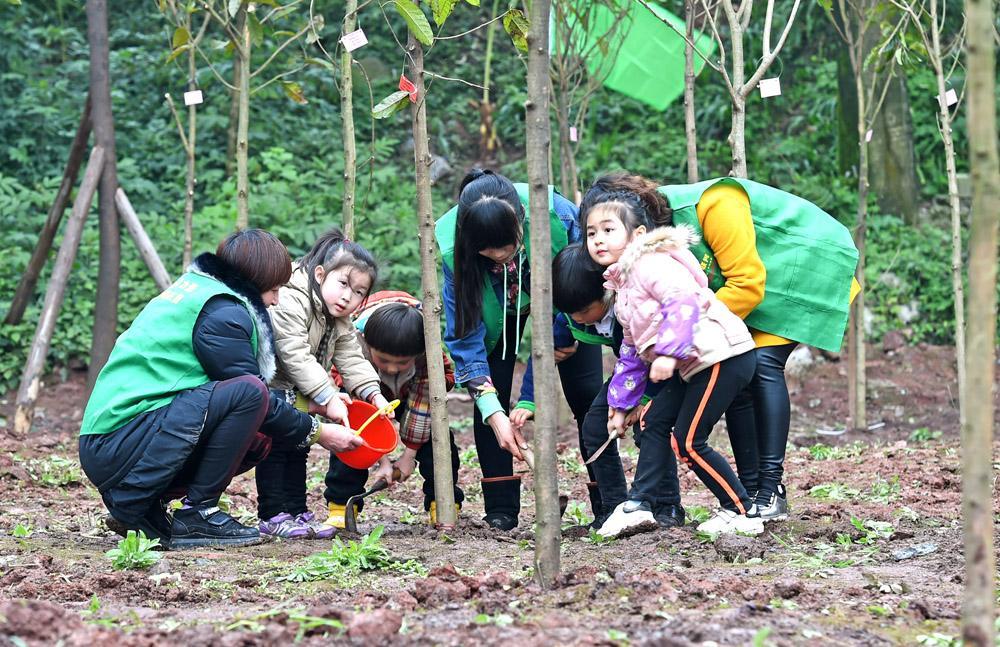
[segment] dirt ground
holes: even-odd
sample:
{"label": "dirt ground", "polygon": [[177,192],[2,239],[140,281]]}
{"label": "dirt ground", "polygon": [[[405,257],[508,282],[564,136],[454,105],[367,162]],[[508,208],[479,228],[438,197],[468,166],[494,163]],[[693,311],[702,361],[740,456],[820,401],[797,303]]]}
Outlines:
{"label": "dirt ground", "polygon": [[[84,405],[82,376],[47,386],[34,433],[26,439],[11,436],[12,394],[3,403],[0,436],[0,645],[164,644],[245,646],[330,642],[461,645],[480,643],[618,645],[649,643],[664,645],[918,644],[950,645],[957,634],[963,572],[957,411],[954,407],[953,351],[949,348],[905,346],[887,353],[880,347],[869,350],[869,431],[844,433],[846,410],[845,365],[818,357],[789,379],[794,404],[786,473],[792,515],[789,521],[770,524],[762,537],[700,538],[692,525],[599,544],[577,529],[564,531],[561,585],[542,592],[533,581],[533,500],[530,475],[524,481],[520,527],[509,533],[491,531],[481,522],[482,498],[471,433],[471,403],[456,397],[451,404],[453,425],[462,454],[461,484],[468,498],[457,529],[445,533],[426,526],[418,475],[389,493],[374,497],[362,518],[362,533],[384,524],[382,543],[396,559],[418,561],[418,573],[378,570],[301,583],[303,558],[331,547],[324,541],[286,541],[227,551],[166,552],[152,570],[115,570],[105,554],[119,539],[106,529],[100,497],[81,474],[76,455],[76,434]],[[560,490],[570,495],[572,512],[586,507],[585,475],[571,430],[561,432],[559,472]],[[223,499],[232,513],[248,521],[254,518],[256,495],[252,477],[237,478]],[[693,517],[712,511],[706,489],[681,466],[683,503]],[[325,459],[315,450],[310,459],[310,505],[320,513]],[[637,453],[629,440],[622,446],[626,469],[632,471]],[[713,442],[727,445],[720,428]]]}

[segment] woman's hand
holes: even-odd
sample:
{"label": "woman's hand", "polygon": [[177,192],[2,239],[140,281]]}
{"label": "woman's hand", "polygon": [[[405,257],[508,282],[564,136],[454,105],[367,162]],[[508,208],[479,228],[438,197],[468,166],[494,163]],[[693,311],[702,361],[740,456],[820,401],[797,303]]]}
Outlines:
{"label": "woman's hand", "polygon": [[[371,404],[380,410],[389,405],[389,401],[380,393],[377,393],[372,399]],[[395,419],[394,411],[390,411],[383,415],[390,419]]]}
{"label": "woman's hand", "polygon": [[383,456],[379,461],[378,467],[373,472],[374,481],[378,481],[380,479],[384,479],[390,488],[394,483],[393,474],[393,463],[387,456]]}
{"label": "woman's hand", "polygon": [[350,429],[338,424],[326,423],[320,425],[320,435],[316,442],[326,449],[334,453],[339,453],[355,449],[363,444],[363,440]]}
{"label": "woman's hand", "polygon": [[555,363],[559,363],[573,355],[576,351],[578,347],[578,341],[573,346],[561,348],[554,348],[554,359]]}
{"label": "woman's hand", "polygon": [[524,439],[519,430],[513,427],[509,418],[501,410],[488,417],[487,423],[492,429],[500,446],[519,460],[525,460],[521,450],[527,448],[527,444]]}
{"label": "woman's hand", "polygon": [[352,401],[349,395],[345,393],[339,392],[329,399],[325,407],[324,416],[333,422],[349,427],[350,425],[348,417],[347,406]]}
{"label": "woman's hand", "polygon": [[511,413],[510,418],[510,422],[513,427],[518,430],[522,429],[525,423],[533,418],[534,414],[532,411],[522,408],[515,408]]}
{"label": "woman's hand", "polygon": [[395,466],[398,468],[400,475],[399,482],[405,481],[411,476],[415,469],[416,465],[415,459],[417,451],[407,447],[404,451],[403,455],[395,462]]}
{"label": "woman's hand", "polygon": [[627,411],[621,409],[609,408],[607,428],[609,436],[617,435],[620,439],[625,436]]}
{"label": "woman's hand", "polygon": [[673,375],[677,362],[676,358],[662,355],[656,358],[652,363],[649,375],[651,380],[655,382],[660,382],[669,379]]}

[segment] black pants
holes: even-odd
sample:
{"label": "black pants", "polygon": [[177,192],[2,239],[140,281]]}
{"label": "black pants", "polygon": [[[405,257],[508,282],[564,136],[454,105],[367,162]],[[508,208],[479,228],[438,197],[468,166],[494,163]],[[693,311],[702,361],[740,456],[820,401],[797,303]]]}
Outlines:
{"label": "black pants", "polygon": [[242,376],[219,382],[212,382],[179,394],[166,406],[139,416],[110,434],[80,436],[80,462],[88,477],[97,486],[108,509],[115,518],[124,523],[136,522],[168,495],[172,497],[186,492],[187,501],[194,505],[215,505],[235,474],[246,465],[244,461],[252,444],[259,439],[258,431],[270,406],[267,387],[256,377]]}
{"label": "black pants", "polygon": [[304,450],[289,445],[275,444],[267,458],[256,468],[255,477],[258,496],[258,515],[260,519],[267,520],[283,512],[296,516],[307,511],[306,492],[308,448]]}
{"label": "black pants", "polygon": [[[602,511],[595,510],[595,514],[609,513],[618,505],[628,499],[628,486],[622,465],[617,443],[612,442],[589,468],[599,490],[600,503],[604,506]],[[607,423],[609,406],[607,399],[607,390],[610,379],[604,383],[587,411],[582,429],[583,453],[587,459],[608,439]],[[660,494],[650,505],[665,505],[680,504],[679,487],[677,475],[676,462],[671,452],[665,459],[666,463],[662,472],[663,484],[654,490]],[[656,400],[654,394],[668,388],[677,388],[676,383],[680,382],[679,376],[675,376],[663,384],[647,390]],[[640,431],[640,425],[636,424],[634,428],[636,446],[639,446],[645,433]]]}
{"label": "black pants", "polygon": [[[589,407],[600,390],[603,379],[603,370],[600,346],[580,343],[575,353],[555,366],[558,370],[564,394],[577,424],[581,450],[583,452],[583,424]],[[513,456],[500,447],[490,426],[483,421],[478,409],[474,407],[474,433],[478,456],[484,478],[511,476],[513,472]],[[509,413],[509,407],[515,363],[515,320],[507,319],[507,358],[502,357],[503,342],[499,342],[487,359],[492,380],[505,413]],[[520,489],[518,481],[483,482],[484,507],[486,514],[503,513],[517,517],[520,506]],[[592,500],[596,510],[600,509],[602,502]],[[588,465],[589,480],[594,481],[594,474]],[[556,403],[536,403],[537,406],[555,406]]]}
{"label": "black pants", "polygon": [[737,397],[726,412],[727,426],[740,480],[750,494],[760,491],[769,494],[776,491],[783,478],[783,467],[790,423],[790,401],[784,371],[788,358],[798,344],[794,343],[758,348],[754,351],[757,359],[756,371],[750,383]]}
{"label": "black pants", "polygon": [[[325,497],[328,502],[344,505],[350,497],[364,492],[369,476],[369,471],[350,467],[343,463],[335,455],[331,453],[329,469],[326,476],[326,484]],[[429,440],[418,449],[416,455],[417,466],[423,479],[424,507],[425,511],[430,509],[431,502],[435,500],[434,479],[433,442]],[[455,502],[460,505],[464,502],[464,493],[458,486],[459,452],[452,435],[450,439],[452,471]],[[359,511],[363,506],[363,499],[359,504]]]}
{"label": "black pants", "polygon": [[654,506],[664,494],[657,492],[664,482],[664,475],[672,465],[671,447],[678,458],[689,465],[725,508],[743,513],[750,507],[752,501],[725,458],[709,446],[707,440],[714,426],[739,392],[748,384],[754,373],[755,354],[751,351],[723,361],[695,374],[689,382],[678,381],[667,385],[653,400],[644,417],[645,428],[635,477],[629,499],[648,501]]}

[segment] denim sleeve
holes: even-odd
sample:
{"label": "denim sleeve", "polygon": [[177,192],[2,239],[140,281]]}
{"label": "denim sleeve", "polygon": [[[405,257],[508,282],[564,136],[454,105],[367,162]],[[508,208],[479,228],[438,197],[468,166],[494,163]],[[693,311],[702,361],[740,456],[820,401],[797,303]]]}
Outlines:
{"label": "denim sleeve", "polygon": [[486,326],[482,321],[476,328],[462,337],[457,337],[455,324],[456,310],[453,273],[447,265],[443,264],[444,281],[442,290],[446,320],[444,342],[455,364],[455,382],[464,385],[474,378],[489,377],[490,373],[487,361],[487,353],[485,345]]}
{"label": "denim sleeve", "polygon": [[582,236],[578,221],[578,209],[575,204],[558,193],[554,191],[553,198],[553,210],[567,230],[569,245],[580,241]]}
{"label": "denim sleeve", "polygon": [[515,408],[520,408],[527,409],[533,412],[535,411],[534,396],[533,371],[533,360],[530,355],[522,382],[520,394]]}

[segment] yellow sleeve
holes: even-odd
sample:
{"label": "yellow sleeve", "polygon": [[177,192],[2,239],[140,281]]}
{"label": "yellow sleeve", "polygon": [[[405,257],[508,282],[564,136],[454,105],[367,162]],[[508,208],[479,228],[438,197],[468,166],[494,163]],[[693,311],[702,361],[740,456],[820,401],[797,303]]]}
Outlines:
{"label": "yellow sleeve", "polygon": [[712,251],[721,272],[725,279],[725,285],[716,292],[718,298],[735,314],[743,319],[764,299],[766,270],[756,248],[755,235],[748,196],[739,188],[728,184],[720,184],[706,190],[697,205],[697,213],[705,242]]}

